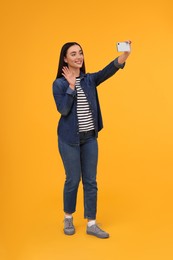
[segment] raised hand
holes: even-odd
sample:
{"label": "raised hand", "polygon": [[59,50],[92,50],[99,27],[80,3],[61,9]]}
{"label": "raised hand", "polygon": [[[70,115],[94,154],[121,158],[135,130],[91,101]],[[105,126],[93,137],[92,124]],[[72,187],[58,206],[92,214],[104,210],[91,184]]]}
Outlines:
{"label": "raised hand", "polygon": [[[127,59],[131,52],[132,51],[128,52],[126,51],[118,57],[118,63],[123,64]],[[129,40],[125,41],[127,42],[131,45],[132,42]]]}
{"label": "raised hand", "polygon": [[67,66],[64,66],[62,69],[63,73],[62,74],[66,79],[68,81],[69,85],[72,89],[75,89],[76,76],[75,75]]}

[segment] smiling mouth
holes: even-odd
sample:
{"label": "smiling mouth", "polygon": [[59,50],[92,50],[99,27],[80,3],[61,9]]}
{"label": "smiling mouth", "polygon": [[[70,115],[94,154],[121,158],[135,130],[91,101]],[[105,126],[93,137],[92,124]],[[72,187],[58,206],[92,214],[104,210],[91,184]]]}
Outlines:
{"label": "smiling mouth", "polygon": [[82,64],[82,61],[76,61],[78,62],[74,62],[77,64]]}

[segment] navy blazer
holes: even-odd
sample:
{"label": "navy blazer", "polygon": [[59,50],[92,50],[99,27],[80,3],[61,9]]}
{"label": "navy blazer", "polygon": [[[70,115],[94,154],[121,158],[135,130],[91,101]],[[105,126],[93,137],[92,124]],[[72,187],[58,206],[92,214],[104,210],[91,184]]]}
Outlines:
{"label": "navy blazer", "polygon": [[[57,109],[61,115],[58,125],[58,129],[57,130],[59,138],[66,143],[71,144],[79,144],[79,135],[77,113],[77,94],[76,90],[72,90],[69,86],[68,81],[63,77],[56,79],[53,83],[53,94]],[[88,74],[80,73],[80,83],[83,90],[87,98],[93,117],[96,137],[98,137],[98,133],[103,127],[102,115],[101,113],[97,91],[96,87],[101,83],[109,78],[115,74],[120,68],[124,68],[125,63],[121,64],[118,63],[118,56],[115,60],[110,63],[103,69],[95,73],[86,73]]]}

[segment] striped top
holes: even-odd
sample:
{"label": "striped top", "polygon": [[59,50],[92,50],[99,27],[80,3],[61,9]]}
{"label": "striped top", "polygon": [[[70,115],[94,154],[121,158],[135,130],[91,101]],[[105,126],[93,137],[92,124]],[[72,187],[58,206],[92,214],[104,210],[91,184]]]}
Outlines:
{"label": "striped top", "polygon": [[83,132],[87,131],[94,130],[94,124],[92,115],[88,101],[86,96],[83,90],[80,85],[80,79],[78,76],[76,79],[76,85],[75,83],[77,94],[77,113],[79,128],[79,132]]}

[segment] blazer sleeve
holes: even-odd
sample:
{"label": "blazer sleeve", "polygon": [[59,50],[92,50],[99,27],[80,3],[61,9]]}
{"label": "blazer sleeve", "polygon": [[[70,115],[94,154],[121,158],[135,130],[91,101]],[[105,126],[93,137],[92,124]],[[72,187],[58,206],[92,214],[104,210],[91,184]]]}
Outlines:
{"label": "blazer sleeve", "polygon": [[53,83],[53,94],[57,109],[61,115],[66,116],[68,115],[71,110],[72,107],[74,102],[74,98],[76,97],[76,90],[73,90],[69,87],[67,82],[60,79],[56,79]]}
{"label": "blazer sleeve", "polygon": [[92,73],[91,76],[97,87],[100,83],[102,83],[103,82],[115,74],[120,68],[123,69],[125,65],[125,63],[121,64],[118,63],[118,56],[117,58],[106,66],[106,67],[99,71],[95,73]]}

